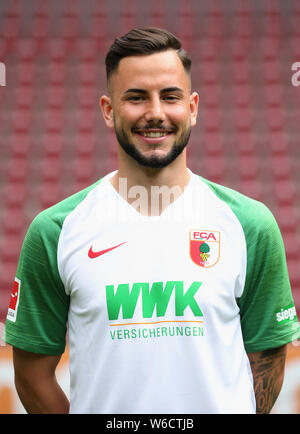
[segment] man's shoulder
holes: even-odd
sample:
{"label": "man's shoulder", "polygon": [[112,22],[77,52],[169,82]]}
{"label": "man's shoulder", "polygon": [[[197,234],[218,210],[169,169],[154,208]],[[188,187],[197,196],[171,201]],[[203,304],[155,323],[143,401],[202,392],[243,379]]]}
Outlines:
{"label": "man's shoulder", "polygon": [[31,231],[34,230],[43,231],[47,231],[56,229],[60,230],[66,217],[76,208],[97,185],[101,182],[102,178],[101,178],[91,185],[73,194],[58,202],[50,207],[43,210],[38,213],[33,220],[30,226]]}
{"label": "man's shoulder", "polygon": [[202,181],[209,187],[213,194],[226,204],[233,212],[243,227],[244,230],[252,230],[256,227],[261,229],[271,227],[277,224],[273,215],[273,214],[266,204],[256,199],[250,197],[232,188],[215,183],[199,176]]}

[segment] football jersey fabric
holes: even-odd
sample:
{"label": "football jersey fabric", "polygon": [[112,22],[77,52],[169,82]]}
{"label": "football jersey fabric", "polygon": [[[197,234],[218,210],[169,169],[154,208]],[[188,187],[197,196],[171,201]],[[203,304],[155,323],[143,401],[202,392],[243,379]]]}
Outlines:
{"label": "football jersey fabric", "polygon": [[39,214],[32,223],[23,243],[4,333],[5,342],[28,351],[45,354],[60,354],[65,350],[67,326],[70,352],[70,413],[255,413],[255,400],[251,370],[247,353],[281,346],[299,337],[299,329],[289,281],[282,238],[274,217],[265,205],[229,189],[206,180],[190,172],[190,181],[184,192],[157,217],[144,217],[119,195],[110,182],[113,172],[91,186]]}

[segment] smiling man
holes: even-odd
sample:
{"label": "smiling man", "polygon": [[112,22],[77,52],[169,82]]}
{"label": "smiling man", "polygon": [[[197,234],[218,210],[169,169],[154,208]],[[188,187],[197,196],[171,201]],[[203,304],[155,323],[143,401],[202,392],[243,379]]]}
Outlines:
{"label": "smiling man", "polygon": [[[126,153],[144,167],[154,168],[163,168],[169,165],[184,151],[189,139],[191,128],[196,122],[198,99],[197,93],[190,94],[190,79],[184,68],[178,55],[173,49],[149,55],[127,57],[121,62],[117,72],[109,80],[110,98],[103,96],[101,100],[101,104],[107,125],[115,128],[119,144]],[[170,76],[174,85],[170,87]],[[136,83],[136,87],[129,87],[132,83]]]}
{"label": "smiling man", "polygon": [[[161,414],[234,413],[269,413],[281,389],[285,364],[286,344],[300,335],[289,281],[282,238],[274,217],[264,205],[232,190],[213,183],[191,172],[187,167],[186,150],[192,128],[196,123],[199,95],[191,90],[191,61],[177,38],[166,30],[151,28],[134,29],[114,42],[106,57],[108,95],[101,96],[100,105],[107,127],[115,130],[118,155],[118,167],[91,186],[39,214],[31,224],[23,244],[6,321],[4,339],[13,346],[16,388],[27,411],[33,413],[157,413]],[[71,390],[69,402],[56,381],[55,369],[65,348],[67,325],[69,334]],[[158,190],[162,197],[157,207],[151,207]],[[143,200],[137,202],[138,194]]]}
{"label": "smiling man", "polygon": [[[119,59],[118,52],[124,41],[117,40],[108,54],[106,59],[109,96],[102,96],[100,103],[106,124],[110,128],[114,128],[118,142],[118,170],[110,182],[118,189],[120,178],[126,178],[129,187],[136,185],[145,186],[151,197],[150,187],[154,185],[160,185],[171,187],[175,185],[183,190],[190,178],[186,163],[186,149],[192,128],[196,123],[199,95],[195,92],[191,93],[191,81],[190,72],[191,62],[187,54],[181,47],[179,42],[171,34],[152,31],[140,30],[127,35],[129,53],[133,54]],[[133,40],[140,37],[142,52],[136,53]],[[155,34],[157,47],[153,53],[153,38]]]}

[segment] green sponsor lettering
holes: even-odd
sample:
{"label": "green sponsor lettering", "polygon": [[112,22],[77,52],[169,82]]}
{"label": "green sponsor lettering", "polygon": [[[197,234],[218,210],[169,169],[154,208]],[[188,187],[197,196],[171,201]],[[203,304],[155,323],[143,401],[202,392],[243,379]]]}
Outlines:
{"label": "green sponsor lettering", "polygon": [[106,290],[107,308],[109,320],[118,320],[122,306],[122,319],[132,319],[135,311],[140,292],[142,292],[142,304],[143,318],[152,318],[156,306],[156,313],[157,317],[161,317],[165,316],[171,296],[175,287],[175,312],[176,316],[183,316],[186,308],[189,307],[195,316],[204,316],[194,297],[203,282],[193,282],[185,293],[183,281],[167,281],[165,286],[163,282],[154,282],[150,288],[150,284],[145,282],[139,283],[133,283],[131,290],[129,284],[119,284],[115,292],[115,285],[107,285]]}
{"label": "green sponsor lettering", "polygon": [[156,305],[156,311],[157,317],[161,317],[165,315],[168,304],[176,282],[168,281],[164,287],[163,282],[154,282],[149,293],[149,288],[144,287],[142,291],[142,295],[143,315],[144,318],[151,318],[153,315],[155,307]]}
{"label": "green sponsor lettering", "polygon": [[122,308],[123,319],[131,319],[134,313],[141,288],[149,287],[149,283],[134,283],[130,292],[129,284],[119,284],[115,293],[114,289],[114,285],[107,285],[106,289],[107,307],[109,320],[114,320],[118,319],[121,306]]}
{"label": "green sponsor lettering", "polygon": [[185,309],[189,306],[195,316],[204,316],[201,310],[194,297],[202,284],[202,282],[196,282],[193,282],[185,293],[184,292],[183,282],[176,282],[175,295],[175,308],[176,316],[183,316]]}

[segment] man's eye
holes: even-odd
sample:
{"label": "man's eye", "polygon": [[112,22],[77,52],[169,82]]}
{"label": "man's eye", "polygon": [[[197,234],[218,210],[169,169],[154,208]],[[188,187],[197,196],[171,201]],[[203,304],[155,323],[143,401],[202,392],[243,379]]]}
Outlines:
{"label": "man's eye", "polygon": [[167,95],[163,97],[165,98],[163,99],[171,101],[175,101],[179,99],[178,96],[174,95]]}
{"label": "man's eye", "polygon": [[143,100],[143,97],[141,96],[132,96],[128,97],[129,102],[130,101],[137,102]]}

